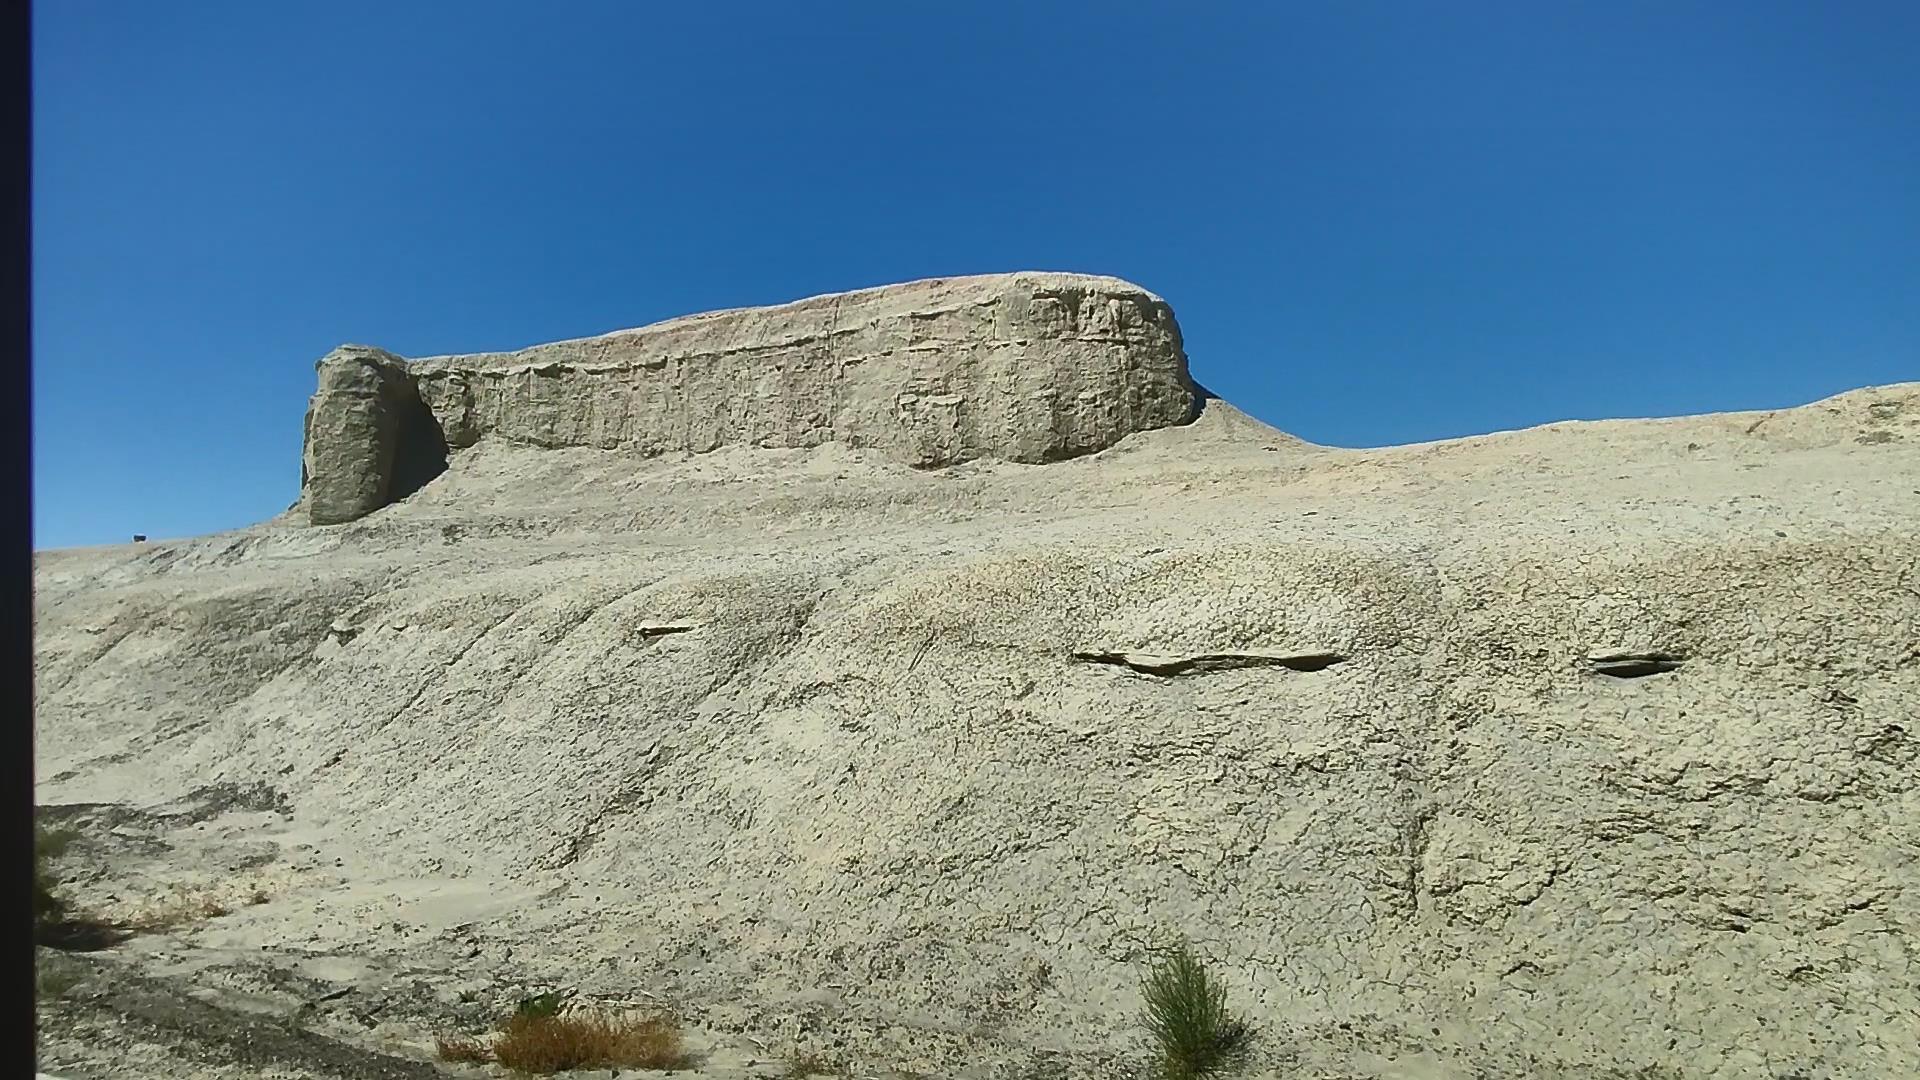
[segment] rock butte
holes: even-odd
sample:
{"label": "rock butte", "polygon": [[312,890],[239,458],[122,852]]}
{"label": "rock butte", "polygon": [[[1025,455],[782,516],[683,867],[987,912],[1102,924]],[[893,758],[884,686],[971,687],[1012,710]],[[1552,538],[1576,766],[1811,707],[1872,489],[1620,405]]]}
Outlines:
{"label": "rock butte", "polygon": [[[167,887],[211,889],[229,914],[93,961],[152,981],[47,1013],[43,1062],[91,1075],[225,1077],[218,1046],[294,1075],[362,1075],[301,1065],[275,1010],[377,1076],[423,1076],[435,1033],[480,1029],[520,993],[562,985],[593,1001],[670,1001],[686,1019],[706,1077],[761,1075],[768,1059],[814,1051],[873,1076],[1108,1077],[1140,1064],[1140,966],[1174,934],[1192,937],[1261,1034],[1254,1074],[1296,1077],[1912,1077],[1920,1063],[1920,383],[1866,388],[1793,409],[1669,419],[1570,423],[1408,447],[1348,451],[1301,443],[1196,390],[1165,304],[1112,279],[1025,274],[924,283],[689,319],[507,355],[404,361],[364,350],[328,358],[308,421],[306,492],[289,513],[232,534],[36,554],[37,801],[83,830],[76,899],[113,914]],[[163,1038],[151,1000],[171,991],[195,1020]]]}
{"label": "rock butte", "polygon": [[834,442],[873,450],[920,469],[983,458],[1039,464],[1099,451],[1134,433],[1190,421],[1197,402],[1173,314],[1161,298],[1118,279],[1051,272],[929,280],[789,303],[684,317],[637,329],[499,354],[436,357],[410,363],[380,349],[346,345],[323,358],[306,428],[304,484],[309,514],[317,525],[353,520],[409,493],[443,468],[447,454],[490,437],[547,447],[588,446],[648,453],[712,451],[724,446],[799,448]]}

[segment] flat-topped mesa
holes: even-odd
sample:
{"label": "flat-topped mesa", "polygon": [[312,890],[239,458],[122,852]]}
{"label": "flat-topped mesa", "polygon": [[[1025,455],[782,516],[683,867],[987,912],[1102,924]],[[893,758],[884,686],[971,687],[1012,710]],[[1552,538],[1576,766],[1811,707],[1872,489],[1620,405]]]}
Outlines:
{"label": "flat-topped mesa", "polygon": [[307,422],[305,500],[316,525],[349,521],[402,498],[445,464],[447,453],[492,438],[545,447],[590,446],[651,454],[710,451],[727,445],[798,449],[833,442],[873,449],[916,468],[935,468],[981,458],[1028,463],[1056,461],[1102,450],[1136,432],[1183,424],[1194,418],[1198,401],[1172,310],[1158,296],[1117,278],[1055,273],[1018,273],[922,281],[807,299],[783,305],[703,313],[630,330],[503,353],[436,357],[409,362],[377,349],[347,345],[323,358]]}

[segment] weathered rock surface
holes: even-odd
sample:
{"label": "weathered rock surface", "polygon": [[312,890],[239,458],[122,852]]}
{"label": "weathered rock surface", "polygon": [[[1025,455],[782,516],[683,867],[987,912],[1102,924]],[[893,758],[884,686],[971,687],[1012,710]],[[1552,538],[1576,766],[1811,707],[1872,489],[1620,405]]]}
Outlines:
{"label": "weathered rock surface", "polygon": [[446,468],[446,450],[402,358],[376,348],[348,345],[336,349],[317,363],[318,387],[306,415],[302,470],[303,501],[313,524],[335,524],[359,518],[413,492]]}
{"label": "weathered rock surface", "polygon": [[[992,459],[923,472],[911,442],[859,445],[852,426],[737,413],[707,454],[663,455],[635,434],[673,426],[508,404],[586,381],[594,345],[579,342],[552,383],[503,360],[498,389],[451,392],[437,360],[411,369],[456,452],[443,473],[400,504],[330,530],[295,515],[228,535],[37,556],[38,801],[163,808],[170,867],[210,837],[278,846],[268,901],[167,942],[167,961],[199,983],[242,960],[433,971],[498,987],[568,985],[595,999],[669,1000],[741,1063],[823,1046],[869,1075],[1097,1077],[1139,1060],[1137,976],[1153,948],[1176,932],[1194,937],[1263,1035],[1257,1069],[1290,1077],[1912,1077],[1920,1060],[1920,384],[1872,388],[1780,412],[1561,425],[1421,446],[1355,452],[1307,446],[1210,400],[1195,422],[1133,433],[1101,451],[1036,469]],[[752,446],[780,431],[825,432],[812,446]],[[381,1053],[429,1055],[425,1027]],[[213,856],[178,873],[235,876]]]}
{"label": "weathered rock surface", "polygon": [[[545,447],[587,446],[652,454],[712,451],[721,447],[802,448],[833,442],[870,449],[917,468],[936,468],[981,458],[1028,463],[1056,461],[1102,450],[1132,433],[1189,422],[1197,401],[1173,313],[1161,298],[1118,279],[1064,274],[1022,273],[924,281],[804,300],[784,305],[693,315],[642,328],[500,354],[436,357],[407,364],[384,352],[348,346],[322,361],[308,445],[312,521],[321,525],[350,520],[387,504],[395,455],[390,448],[403,429],[456,452],[489,438]],[[413,395],[430,407],[432,423],[397,419]]]}

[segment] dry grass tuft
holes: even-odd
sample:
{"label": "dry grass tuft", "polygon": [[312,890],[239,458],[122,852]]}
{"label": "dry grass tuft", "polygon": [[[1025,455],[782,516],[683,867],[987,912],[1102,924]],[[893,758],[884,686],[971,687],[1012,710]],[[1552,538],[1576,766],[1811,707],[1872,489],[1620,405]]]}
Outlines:
{"label": "dry grass tuft", "polygon": [[677,1022],[665,1015],[630,1016],[593,1009],[556,1015],[516,1015],[501,1023],[500,1035],[490,1048],[493,1059],[502,1065],[524,1072],[545,1074],[574,1069],[595,1068],[677,1069],[688,1063]]}
{"label": "dry grass tuft", "polygon": [[451,1062],[486,1063],[494,1060],[494,1051],[488,1043],[478,1038],[461,1036],[451,1037],[441,1036],[436,1039],[436,1051],[441,1060]]}
{"label": "dry grass tuft", "polygon": [[229,908],[209,894],[196,892],[177,892],[157,899],[125,920],[122,925],[130,931],[141,933],[161,933],[192,925],[228,914]]}
{"label": "dry grass tuft", "polygon": [[804,1080],[811,1077],[845,1078],[852,1075],[850,1068],[843,1064],[837,1064],[817,1052],[796,1052],[786,1058],[786,1076],[791,1080]]}

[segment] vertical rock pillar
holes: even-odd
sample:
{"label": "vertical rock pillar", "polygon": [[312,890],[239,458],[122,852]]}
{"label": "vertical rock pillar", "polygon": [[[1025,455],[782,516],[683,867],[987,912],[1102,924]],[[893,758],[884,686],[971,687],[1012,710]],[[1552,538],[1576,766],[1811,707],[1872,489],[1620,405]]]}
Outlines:
{"label": "vertical rock pillar", "polygon": [[318,388],[309,404],[303,455],[304,497],[312,524],[336,524],[354,520],[386,505],[390,500],[403,419],[418,397],[403,359],[374,347],[348,345],[335,349],[317,363]]}

